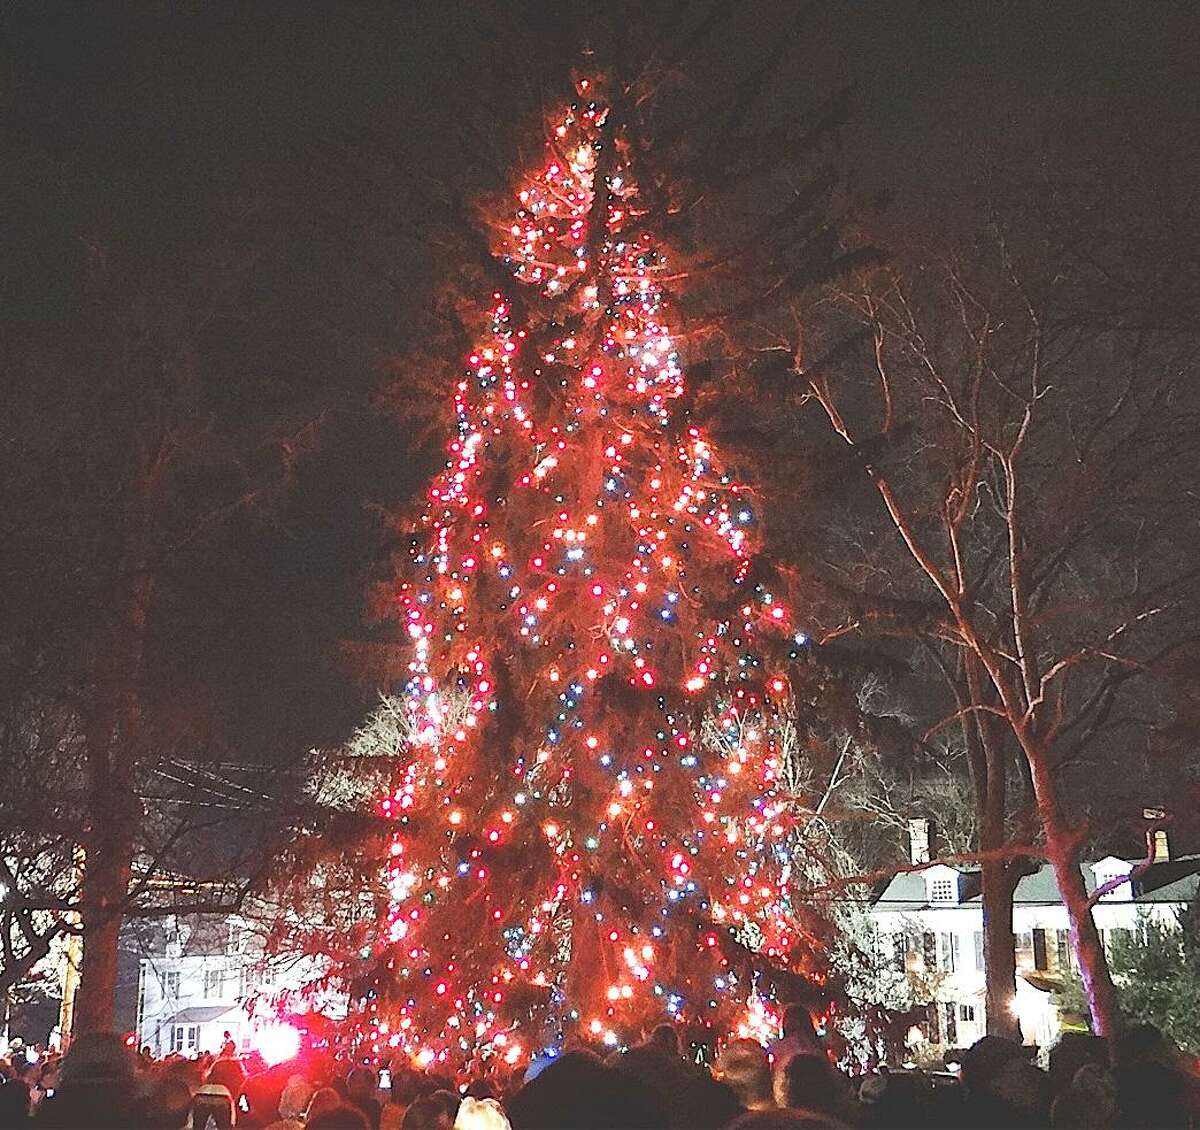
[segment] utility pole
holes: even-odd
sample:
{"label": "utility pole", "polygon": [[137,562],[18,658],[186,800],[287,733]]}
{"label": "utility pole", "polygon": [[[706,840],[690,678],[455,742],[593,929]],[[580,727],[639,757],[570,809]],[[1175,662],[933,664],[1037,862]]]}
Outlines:
{"label": "utility pole", "polygon": [[[67,935],[67,943],[64,949],[62,979],[63,992],[59,1018],[60,1050],[65,1053],[70,1043],[73,1028],[75,999],[78,988],[82,958],[83,942],[81,930],[81,916],[76,912],[69,912],[68,920],[72,929]],[[85,858],[83,846],[77,846],[74,855],[74,887],[78,891],[81,887]]]}

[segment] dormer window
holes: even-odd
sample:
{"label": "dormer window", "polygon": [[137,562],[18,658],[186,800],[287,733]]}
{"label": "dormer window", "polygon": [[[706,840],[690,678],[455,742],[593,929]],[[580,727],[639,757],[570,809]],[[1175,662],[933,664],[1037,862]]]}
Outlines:
{"label": "dormer window", "polygon": [[1091,865],[1097,888],[1115,881],[1114,887],[1101,897],[1102,901],[1130,901],[1133,897],[1132,884],[1127,880],[1133,866],[1129,861],[1110,856]]}
{"label": "dormer window", "polygon": [[946,877],[933,879],[930,885],[930,902],[935,903],[957,903],[957,885],[954,879]]}

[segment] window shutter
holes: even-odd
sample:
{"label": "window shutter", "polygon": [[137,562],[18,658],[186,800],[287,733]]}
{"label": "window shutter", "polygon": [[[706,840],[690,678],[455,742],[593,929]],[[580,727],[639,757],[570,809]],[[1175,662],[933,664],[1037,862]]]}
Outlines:
{"label": "window shutter", "polygon": [[1049,970],[1046,930],[1035,928],[1032,932],[1032,945],[1035,970],[1044,971]]}
{"label": "window shutter", "polygon": [[944,1006],[945,1028],[945,1043],[952,1046],[957,1043],[957,1005],[953,1002],[946,1002]]}
{"label": "window shutter", "polygon": [[933,972],[938,969],[937,952],[937,934],[927,931],[922,934],[922,952],[926,969]]}
{"label": "window shutter", "polygon": [[955,972],[957,967],[958,947],[957,935],[950,933],[942,933],[940,937],[941,959],[941,968],[947,972]]}
{"label": "window shutter", "polygon": [[1072,967],[1072,955],[1069,930],[1056,930],[1056,954],[1058,971],[1064,973],[1070,971]]}

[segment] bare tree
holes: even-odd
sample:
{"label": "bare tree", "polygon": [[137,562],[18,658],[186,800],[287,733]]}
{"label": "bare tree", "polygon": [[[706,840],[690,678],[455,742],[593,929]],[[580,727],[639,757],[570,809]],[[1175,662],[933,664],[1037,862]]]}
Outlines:
{"label": "bare tree", "polygon": [[[1191,441],[1197,418],[1186,392],[1196,361],[1191,341],[1082,326],[1064,309],[1073,278],[1034,269],[1015,253],[1004,230],[994,225],[971,253],[875,273],[860,288],[842,288],[828,307],[853,319],[869,365],[859,367],[846,347],[822,361],[799,339],[790,340],[805,401],[817,407],[881,506],[862,520],[889,530],[894,564],[857,587],[859,602],[826,626],[826,638],[876,632],[920,639],[954,695],[953,708],[930,719],[926,739],[952,727],[961,729],[979,809],[989,965],[1011,950],[1011,892],[1026,857],[1044,856],[1052,866],[1069,915],[1073,941],[1098,1032],[1114,1031],[1119,1014],[1079,857],[1089,833],[1069,781],[1081,766],[1117,762],[1120,746],[1146,732],[1146,700],[1138,686],[1195,633],[1194,567],[1178,533],[1195,514]],[[1027,790],[1032,807],[1021,816],[1021,793]]]}

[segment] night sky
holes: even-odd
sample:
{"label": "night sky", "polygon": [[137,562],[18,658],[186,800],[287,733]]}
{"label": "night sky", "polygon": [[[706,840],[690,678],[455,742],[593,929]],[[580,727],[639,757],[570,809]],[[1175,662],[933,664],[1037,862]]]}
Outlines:
{"label": "night sky", "polygon": [[[224,603],[207,657],[239,691],[259,733],[285,732],[290,749],[338,737],[361,709],[361,697],[330,664],[330,648],[359,629],[363,580],[381,541],[369,504],[396,505],[420,486],[431,448],[404,420],[381,421],[369,406],[393,356],[413,347],[435,257],[425,210],[430,194],[468,195],[481,182],[480,155],[463,147],[453,103],[494,106],[494,158],[508,160],[531,103],[574,36],[570,5],[429,3],[78,4],[8,3],[0,13],[0,77],[7,114],[0,318],[17,335],[55,332],[78,308],[89,225],[116,234],[137,262],[198,259],[212,247],[252,262],[203,339],[229,418],[270,411],[272,391],[281,381],[291,404],[312,402],[327,413],[320,453],[304,467],[281,517],[239,537],[240,568],[219,581]],[[843,133],[842,158],[848,178],[864,196],[889,196],[888,215],[910,225],[941,224],[1000,179],[1020,181],[1051,168],[1098,178],[1136,168],[1147,148],[1165,151],[1183,175],[1196,168],[1200,15],[1188,3],[905,3],[834,3],[822,9],[770,95],[767,112],[785,117],[844,81],[857,89],[857,110]],[[794,5],[755,0],[739,6],[728,30],[698,63],[718,80],[754,64]],[[529,53],[506,53],[494,27],[508,20]],[[281,691],[268,706],[245,688],[267,681]]]}
{"label": "night sky", "polygon": [[[5,82],[12,142],[58,161],[85,185],[111,184],[135,196],[212,189],[235,169],[252,169],[332,135],[380,130],[415,175],[455,178],[467,160],[446,128],[448,109],[437,94],[448,80],[466,101],[500,85],[519,90],[543,64],[496,54],[488,28],[508,15],[545,54],[558,54],[572,35],[561,4],[412,3],[335,5],[175,3],[78,5],[51,3],[5,5],[2,18]],[[833,83],[852,82],[858,93],[858,111],[844,135],[849,166],[910,202],[954,195],[964,184],[998,169],[1071,160],[1135,160],[1136,145],[1163,141],[1195,158],[1200,18],[1188,3],[1022,3],[952,4],[899,0],[888,4],[833,3],[823,9],[773,95],[775,108],[800,107]],[[794,4],[757,0],[741,4],[730,33],[704,66],[737,68],[756,58]]]}

